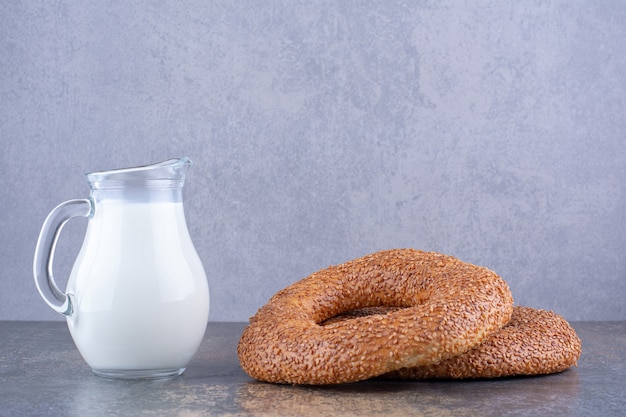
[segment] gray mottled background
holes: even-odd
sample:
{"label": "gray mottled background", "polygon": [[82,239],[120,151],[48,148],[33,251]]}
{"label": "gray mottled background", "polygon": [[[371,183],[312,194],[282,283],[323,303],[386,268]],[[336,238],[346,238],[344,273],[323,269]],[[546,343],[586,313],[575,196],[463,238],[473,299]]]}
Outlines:
{"label": "gray mottled background", "polygon": [[[186,213],[191,233],[209,276],[212,321],[244,321],[276,291],[318,269],[385,248],[410,247],[443,252],[495,270],[508,281],[518,304],[555,310],[571,320],[626,320],[626,1],[377,1],[0,1],[0,139],[4,148],[1,169],[0,320],[60,320],[37,295],[31,272],[32,254],[41,223],[50,209],[64,200],[88,196],[84,172],[144,164],[186,154],[195,162],[185,188]],[[79,220],[69,223],[60,241],[55,272],[67,277],[87,223]]]}

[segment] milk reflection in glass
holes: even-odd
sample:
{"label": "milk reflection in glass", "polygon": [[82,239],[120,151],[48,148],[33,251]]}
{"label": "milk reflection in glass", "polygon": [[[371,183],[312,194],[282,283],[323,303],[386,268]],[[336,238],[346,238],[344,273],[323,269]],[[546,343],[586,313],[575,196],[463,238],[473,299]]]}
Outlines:
{"label": "milk reflection in glass", "polygon": [[[70,330],[79,351],[94,370],[135,369],[172,369],[184,367],[196,352],[204,334],[208,313],[208,288],[195,288],[199,285],[207,286],[204,276],[204,269],[188,235],[182,202],[124,203],[113,200],[99,203],[94,216],[89,223],[85,240],[69,279],[67,292],[75,296],[75,313],[67,318]],[[90,276],[89,280],[78,280],[78,276]]]}

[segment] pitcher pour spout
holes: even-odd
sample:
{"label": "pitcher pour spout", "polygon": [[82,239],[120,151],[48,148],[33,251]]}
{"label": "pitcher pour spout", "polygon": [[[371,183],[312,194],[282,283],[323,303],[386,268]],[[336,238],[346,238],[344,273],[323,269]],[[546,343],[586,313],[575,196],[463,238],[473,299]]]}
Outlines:
{"label": "pitcher pour spout", "polygon": [[88,173],[86,176],[87,181],[91,184],[92,189],[98,189],[126,187],[130,185],[145,186],[170,187],[183,187],[187,173],[193,162],[187,157],[182,157],[167,160],[153,164],[129,168],[125,168],[106,171]]}

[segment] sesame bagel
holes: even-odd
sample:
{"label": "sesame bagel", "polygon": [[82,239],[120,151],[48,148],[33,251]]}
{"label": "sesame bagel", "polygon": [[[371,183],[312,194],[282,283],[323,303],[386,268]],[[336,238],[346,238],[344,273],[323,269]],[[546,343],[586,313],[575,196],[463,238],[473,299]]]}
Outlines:
{"label": "sesame bagel", "polygon": [[[435,365],[402,369],[385,375],[386,378],[413,379],[444,378],[458,379],[463,378],[486,378],[557,373],[565,370],[576,364],[581,352],[581,342],[575,331],[563,317],[551,311],[515,306],[510,322],[479,346],[460,355],[443,361]],[[369,313],[381,313],[379,309]],[[369,312],[360,312],[361,315]]]}
{"label": "sesame bagel", "polygon": [[[509,322],[513,309],[512,295],[506,282],[487,268],[476,266],[446,255],[409,249],[396,249],[378,252],[316,272],[280,291],[252,317],[239,342],[238,355],[242,368],[253,378],[268,382],[298,384],[332,384],[359,381],[404,368],[431,365],[461,354],[479,345],[495,332]],[[353,310],[378,306],[403,307],[383,315],[370,315],[320,325],[328,319]]]}

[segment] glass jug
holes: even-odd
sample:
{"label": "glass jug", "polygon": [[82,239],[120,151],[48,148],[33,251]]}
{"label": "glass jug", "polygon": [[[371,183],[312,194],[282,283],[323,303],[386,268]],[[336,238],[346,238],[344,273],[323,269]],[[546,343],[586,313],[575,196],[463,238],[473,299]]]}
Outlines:
{"label": "glass jug", "polygon": [[[56,207],[45,220],[36,246],[33,269],[38,291],[49,306],[65,316],[72,337],[83,358],[97,375],[115,378],[158,378],[180,375],[197,351],[206,330],[209,308],[209,291],[204,269],[189,235],[183,209],[182,190],[186,174],[191,162],[187,157],[146,166],[86,174],[91,190],[89,199],[70,200]],[[55,246],[62,227],[70,219],[79,215],[89,219],[83,244],[72,269],[65,293],[55,283],[52,268]]]}

